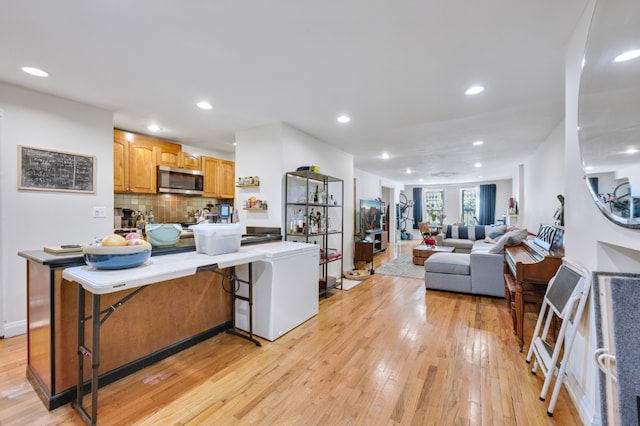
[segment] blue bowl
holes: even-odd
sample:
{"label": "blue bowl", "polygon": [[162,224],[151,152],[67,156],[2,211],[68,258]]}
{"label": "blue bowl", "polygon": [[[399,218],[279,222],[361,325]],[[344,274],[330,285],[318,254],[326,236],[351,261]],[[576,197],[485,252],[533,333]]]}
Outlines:
{"label": "blue bowl", "polygon": [[136,267],[147,261],[151,255],[151,251],[144,251],[144,252],[125,254],[85,254],[84,259],[87,264],[98,269],[123,269]]}
{"label": "blue bowl", "polygon": [[98,269],[123,269],[136,267],[147,261],[151,255],[151,246],[147,243],[139,246],[107,247],[86,247],[83,249],[84,259],[87,264]]}

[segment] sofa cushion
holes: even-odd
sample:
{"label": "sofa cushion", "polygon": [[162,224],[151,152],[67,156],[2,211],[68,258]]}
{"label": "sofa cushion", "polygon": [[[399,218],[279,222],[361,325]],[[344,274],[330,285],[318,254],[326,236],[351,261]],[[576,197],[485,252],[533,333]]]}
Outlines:
{"label": "sofa cushion", "polygon": [[474,241],[465,239],[447,238],[442,241],[442,245],[446,247],[452,247],[456,249],[456,251],[470,252],[473,246]]}
{"label": "sofa cushion", "polygon": [[483,226],[463,226],[447,225],[445,233],[447,238],[464,239],[475,241],[476,240],[482,240],[488,237],[495,238],[500,236],[505,233],[506,227],[504,226],[493,226],[489,225]]}
{"label": "sofa cushion", "polygon": [[425,271],[430,272],[447,274],[466,275],[470,275],[470,255],[462,253],[435,253],[428,258],[425,262]]}
{"label": "sofa cushion", "polygon": [[495,243],[495,241],[490,243],[486,239],[484,240],[475,241],[471,250],[471,253],[488,253],[490,249],[494,247]]}
{"label": "sofa cushion", "polygon": [[528,234],[527,229],[519,229],[508,232],[499,239],[489,251],[489,253],[498,254],[504,253],[504,245],[515,245],[519,244],[527,238]]}

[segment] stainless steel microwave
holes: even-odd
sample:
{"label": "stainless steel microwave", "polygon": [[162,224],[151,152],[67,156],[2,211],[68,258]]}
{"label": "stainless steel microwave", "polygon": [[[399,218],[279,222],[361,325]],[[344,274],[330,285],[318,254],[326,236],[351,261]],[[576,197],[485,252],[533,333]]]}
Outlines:
{"label": "stainless steel microwave", "polygon": [[158,166],[157,178],[158,190],[159,193],[174,193],[188,195],[203,195],[204,172],[179,168],[174,168],[163,166]]}

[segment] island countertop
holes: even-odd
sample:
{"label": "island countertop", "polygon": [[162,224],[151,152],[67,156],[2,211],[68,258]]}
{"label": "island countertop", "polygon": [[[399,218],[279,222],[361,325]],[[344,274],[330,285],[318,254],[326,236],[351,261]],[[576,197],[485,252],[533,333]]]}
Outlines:
{"label": "island countertop", "polygon": [[[127,299],[126,307],[119,307],[100,334],[103,354],[99,370],[101,386],[197,343],[231,327],[232,323],[232,299],[224,283],[230,267],[263,259],[265,255],[257,246],[242,246],[237,252],[214,256],[197,253],[194,246],[154,249],[149,260],[138,267],[121,270],[97,270],[85,264],[82,253],[50,254],[40,250],[23,251],[18,254],[27,260],[28,328],[29,353],[26,376],[47,408],[52,409],[70,401],[75,393],[78,370],[74,364],[78,351],[77,329],[78,286],[101,297],[102,309],[120,305],[120,301]],[[126,297],[152,282],[130,300]],[[221,269],[222,274],[203,272],[210,269]],[[121,333],[122,327],[115,324],[127,324],[127,333]],[[278,245],[279,236],[272,240]]]}
{"label": "island countertop", "polygon": [[[62,254],[52,254],[48,253],[43,250],[27,250],[18,252],[18,255],[26,259],[55,268],[76,265],[84,263],[83,255],[79,252]],[[190,243],[185,243],[181,241],[179,244],[173,247],[157,248],[152,249],[151,257],[172,254],[196,252],[195,244]],[[241,240],[241,247],[243,247],[270,242],[276,242],[282,239],[282,235],[272,234],[266,235],[255,235],[243,236]]]}

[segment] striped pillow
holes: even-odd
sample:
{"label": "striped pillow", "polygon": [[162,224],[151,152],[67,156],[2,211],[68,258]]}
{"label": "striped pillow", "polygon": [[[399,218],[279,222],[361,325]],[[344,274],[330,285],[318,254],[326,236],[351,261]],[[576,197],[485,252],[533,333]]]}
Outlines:
{"label": "striped pillow", "polygon": [[474,241],[477,240],[483,240],[487,237],[495,238],[497,236],[504,234],[506,228],[503,226],[493,226],[489,225],[483,226],[461,226],[447,225],[446,232],[446,238],[465,239]]}

